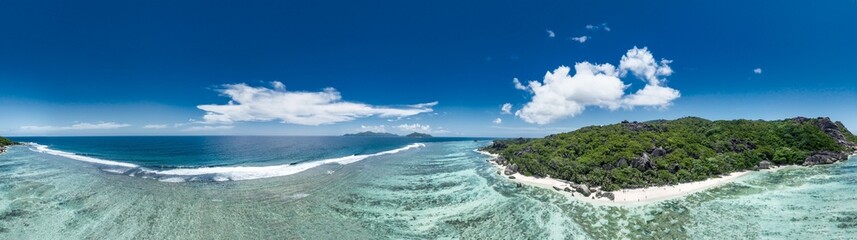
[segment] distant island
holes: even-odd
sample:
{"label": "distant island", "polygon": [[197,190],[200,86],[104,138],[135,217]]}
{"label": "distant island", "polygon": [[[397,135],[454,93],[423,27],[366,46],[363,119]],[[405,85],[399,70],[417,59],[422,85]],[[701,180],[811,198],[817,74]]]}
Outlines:
{"label": "distant island", "polygon": [[362,132],[350,134],[345,134],[342,136],[350,136],[369,137],[399,137],[399,135],[384,132],[380,132],[364,131],[366,132]]}
{"label": "distant island", "polygon": [[[383,132],[378,132],[366,131],[364,132],[355,133],[349,134],[345,134],[342,136],[353,137],[404,137],[399,135]],[[422,133],[413,132],[413,133],[403,136],[405,137],[414,138],[428,138],[432,137],[431,135]]]}
{"label": "distant island", "polygon": [[405,137],[414,138],[431,138],[432,136],[428,134],[413,132],[413,133],[406,135],[405,136]]}
{"label": "distant island", "polygon": [[4,153],[6,151],[6,147],[9,146],[18,144],[18,143],[6,138],[2,137],[0,137],[0,153]]}
{"label": "distant island", "polygon": [[498,155],[493,161],[504,167],[506,176],[520,173],[526,176],[547,177],[579,185],[588,194],[590,187],[599,188],[604,191],[667,185],[699,181],[740,171],[764,169],[779,165],[801,165],[808,166],[832,163],[846,159],[857,150],[857,137],[847,130],[841,122],[835,122],[826,117],[812,118],[799,117],[774,121],[752,120],[734,120],[712,121],[696,117],[687,117],[674,120],[657,120],[645,122],[623,122],[610,125],[585,127],[571,132],[552,135],[538,139],[514,139],[498,140],[479,150]]}

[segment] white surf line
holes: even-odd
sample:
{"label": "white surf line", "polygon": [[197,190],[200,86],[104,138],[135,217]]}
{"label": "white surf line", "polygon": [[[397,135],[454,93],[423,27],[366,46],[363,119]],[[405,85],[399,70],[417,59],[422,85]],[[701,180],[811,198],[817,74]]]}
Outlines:
{"label": "white surf line", "polygon": [[83,156],[72,153],[56,150],[51,149],[47,146],[36,143],[26,143],[31,146],[30,150],[37,152],[58,156],[64,157],[75,160],[92,163],[104,165],[117,166],[131,168],[135,168],[140,167],[135,164],[108,160],[100,159],[87,156]]}
{"label": "white surf line", "polygon": [[294,165],[288,164],[269,166],[241,166],[219,167],[190,168],[184,169],[174,169],[158,171],[152,170],[146,170],[146,172],[159,175],[176,176],[192,176],[212,174],[217,175],[214,179],[216,181],[224,181],[231,180],[236,181],[285,176],[294,174],[316,167],[327,164],[337,164],[344,165],[360,161],[367,158],[377,156],[389,154],[393,154],[410,149],[424,147],[424,143],[414,143],[401,148],[381,152],[372,154],[360,155],[355,155],[337,158],[315,161],[306,162]]}

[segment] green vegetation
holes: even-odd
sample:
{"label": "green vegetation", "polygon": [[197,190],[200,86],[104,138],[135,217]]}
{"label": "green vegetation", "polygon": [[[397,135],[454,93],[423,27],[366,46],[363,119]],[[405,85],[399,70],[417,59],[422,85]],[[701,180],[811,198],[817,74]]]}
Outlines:
{"label": "green vegetation", "polygon": [[428,134],[414,132],[412,133],[407,135],[404,137],[417,138],[431,138],[432,136]]}
{"label": "green vegetation", "polygon": [[4,147],[6,146],[13,145],[17,144],[17,143],[13,141],[3,137],[0,137],[0,147]]}
{"label": "green vegetation", "polygon": [[606,191],[697,181],[737,171],[753,169],[762,161],[768,161],[776,165],[802,164],[807,157],[817,152],[826,151],[838,153],[855,151],[857,138],[839,122],[833,122],[826,118],[797,118],[775,121],[748,120],[712,121],[694,117],[687,117],[675,120],[658,120],[641,123],[626,121],[618,124],[585,127],[575,131],[548,136],[540,139],[519,139],[499,140],[482,150],[498,154],[507,160],[509,165],[515,164],[520,172],[526,175],[545,176],[603,187]]}

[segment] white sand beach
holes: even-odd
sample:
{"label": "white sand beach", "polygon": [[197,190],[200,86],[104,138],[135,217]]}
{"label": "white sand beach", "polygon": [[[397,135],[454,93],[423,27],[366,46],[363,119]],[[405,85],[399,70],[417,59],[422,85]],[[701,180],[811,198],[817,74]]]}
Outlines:
{"label": "white sand beach", "polygon": [[[669,186],[664,186],[635,189],[625,189],[612,192],[615,195],[614,200],[610,200],[606,198],[596,198],[594,193],[588,197],[576,192],[568,192],[558,189],[564,189],[570,186],[568,183],[554,178],[539,178],[530,176],[526,176],[519,173],[513,174],[514,178],[509,180],[525,184],[555,190],[564,195],[569,196],[581,201],[602,205],[614,205],[618,206],[639,205],[665,200],[678,198],[709,189],[714,188],[733,181],[754,171],[743,171],[741,172],[735,172],[728,175],[716,178],[712,178],[702,181],[685,183]],[[498,164],[494,161],[490,161],[491,164],[498,168],[501,173],[504,172],[506,167]],[[498,155],[476,150],[478,152],[495,158]],[[760,171],[775,171],[784,167],[771,167],[773,168]]]}

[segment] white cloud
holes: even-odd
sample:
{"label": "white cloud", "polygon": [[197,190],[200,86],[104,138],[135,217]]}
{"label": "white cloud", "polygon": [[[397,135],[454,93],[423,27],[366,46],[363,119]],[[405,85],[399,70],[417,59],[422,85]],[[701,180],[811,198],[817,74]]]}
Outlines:
{"label": "white cloud", "polygon": [[591,37],[587,36],[581,36],[577,37],[572,37],[571,40],[576,41],[580,43],[584,43]]}
{"label": "white cloud", "polygon": [[97,123],[80,123],[74,124],[70,126],[25,126],[20,127],[21,131],[34,132],[56,131],[75,130],[97,130],[114,129],[127,127],[132,125],[127,124],[123,124],[112,122],[99,122]]}
{"label": "white cloud", "polygon": [[548,37],[552,38],[556,36],[554,32],[551,30],[549,29],[545,31],[548,33]]}
{"label": "white cloud", "polygon": [[762,69],[760,68],[756,68],[752,71],[756,74],[760,74],[762,73]]}
{"label": "white cloud", "polygon": [[402,124],[395,127],[397,128],[404,131],[416,131],[427,132],[431,132],[431,126],[429,125],[415,124]]}
{"label": "white cloud", "polygon": [[521,90],[528,90],[528,88],[522,84],[521,83],[518,78],[513,78],[513,83],[516,89]]}
{"label": "white cloud", "polygon": [[271,84],[274,89],[277,90],[281,91],[285,91],[285,86],[282,82],[276,81],[272,81]]}
{"label": "white cloud", "polygon": [[205,123],[214,124],[229,124],[242,121],[271,121],[278,120],[284,123],[288,123],[314,126],[349,121],[359,118],[374,116],[385,117],[405,117],[433,111],[432,107],[438,103],[434,102],[396,107],[386,107],[376,106],[360,103],[343,101],[340,92],[332,88],[327,88],[320,92],[310,92],[286,91],[284,86],[275,83],[274,89],[263,87],[254,87],[242,83],[224,85],[220,92],[231,99],[226,105],[209,104],[196,106],[200,109],[206,111],[203,119]]}
{"label": "white cloud", "polygon": [[394,127],[400,131],[405,132],[418,132],[422,133],[439,134],[448,133],[450,132],[442,127],[438,127],[434,128],[432,126],[425,124],[413,123],[415,124],[402,124]]}
{"label": "white cloud", "polygon": [[167,125],[163,124],[151,124],[143,126],[144,129],[163,129],[168,127]]}
{"label": "white cloud", "polygon": [[590,24],[585,26],[587,29],[592,30],[603,30],[608,32],[612,30],[610,29],[612,28],[608,27],[607,23],[600,23],[602,24],[594,25]]}
{"label": "white cloud", "polygon": [[626,76],[629,73],[633,73],[636,77],[647,80],[651,84],[658,85],[660,81],[659,77],[672,75],[673,70],[667,65],[673,61],[664,59],[660,60],[660,63],[656,62],[654,57],[650,51],[645,47],[641,49],[636,47],[634,47],[627,52],[620,60],[619,70],[622,77]]}
{"label": "white cloud", "polygon": [[502,123],[502,119],[501,118],[497,118],[492,122],[495,124],[500,124]]}
{"label": "white cloud", "polygon": [[361,131],[383,132],[387,132],[386,127],[385,125],[371,125],[369,126],[365,125],[361,125]]}
{"label": "white cloud", "polygon": [[234,126],[232,125],[227,125],[213,126],[208,125],[204,126],[195,126],[184,129],[181,131],[207,131],[224,130],[228,130],[234,128]]}
{"label": "white cloud", "polygon": [[[672,101],[680,97],[680,91],[664,86],[665,80],[661,78],[672,74],[672,69],[667,65],[672,62],[668,60],[656,61],[647,48],[641,48],[633,47],[621,58],[619,68],[609,64],[594,64],[587,62],[576,63],[574,67],[575,75],[570,75],[571,68],[564,66],[560,66],[552,72],[546,72],[543,82],[535,81],[529,82],[525,89],[534,94],[531,101],[514,114],[528,123],[545,124],[567,117],[573,117],[581,113],[589,106],[593,106],[613,110],[621,108],[648,107],[664,108],[670,105]],[[630,74],[646,81],[646,86],[633,93],[626,95],[625,91],[630,85],[623,82],[620,78]]]}
{"label": "white cloud", "polygon": [[[506,103],[504,104],[503,104],[501,108],[502,114],[511,114],[512,103]],[[519,82],[518,84],[520,84]]]}

